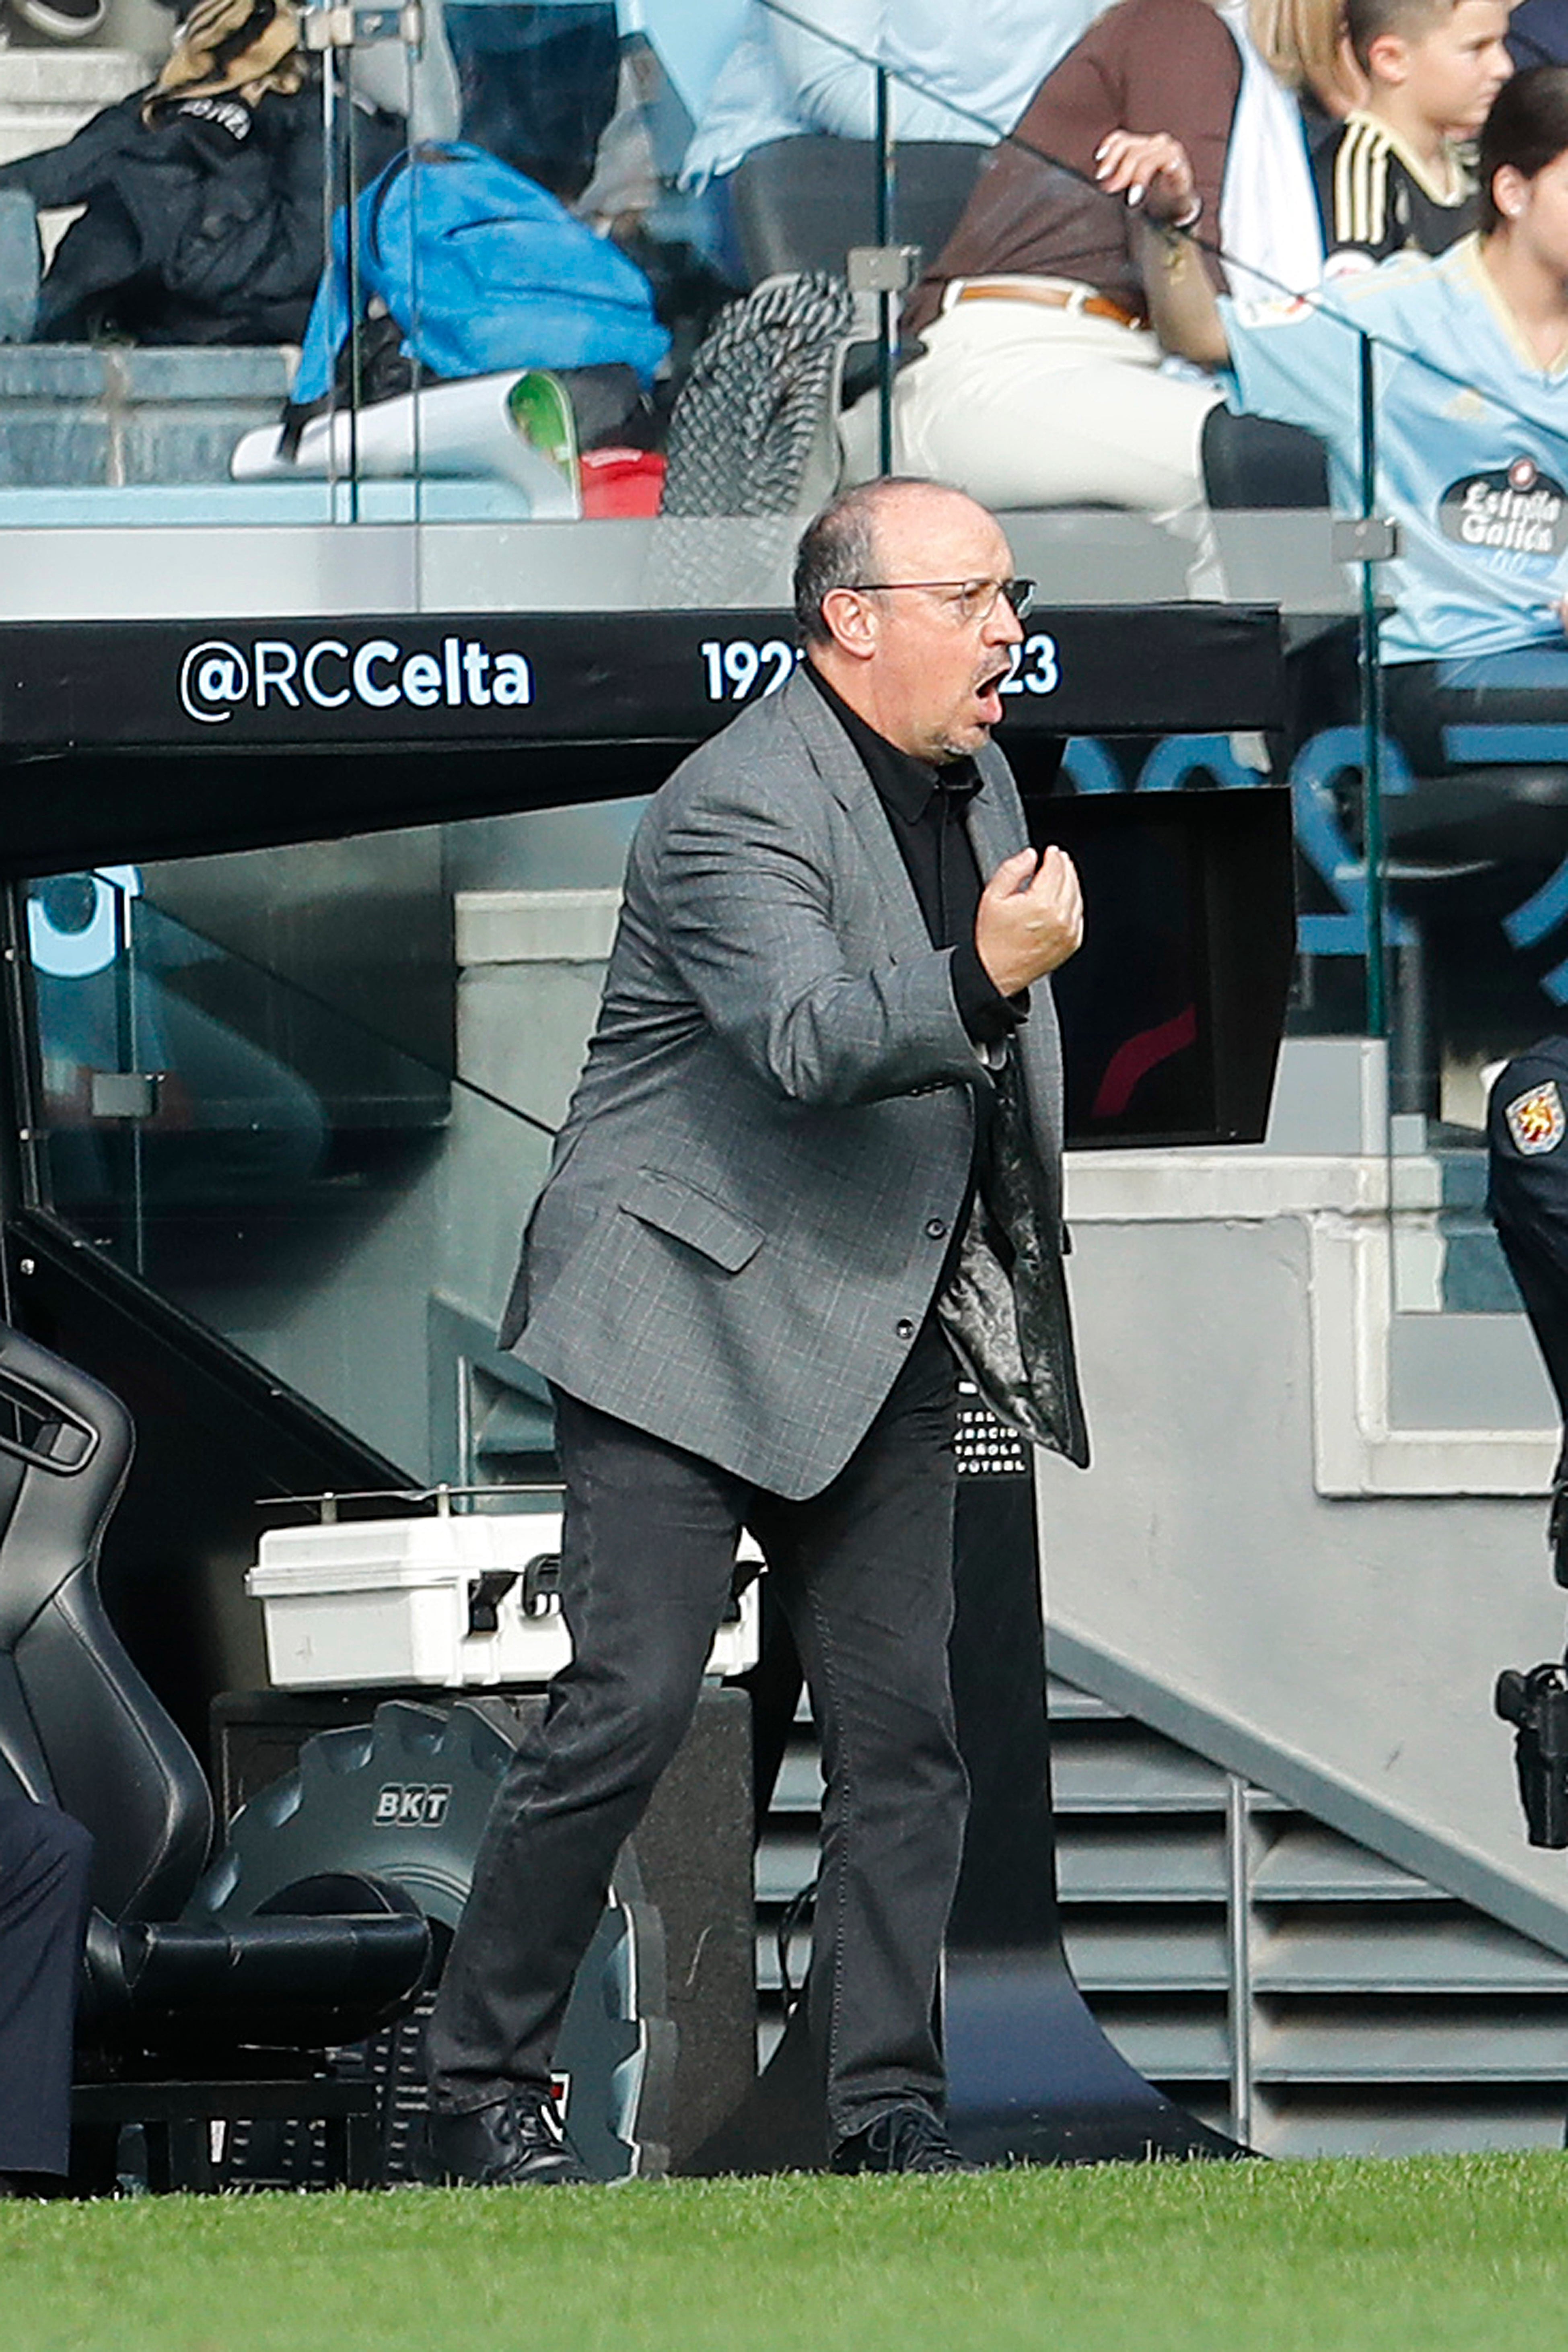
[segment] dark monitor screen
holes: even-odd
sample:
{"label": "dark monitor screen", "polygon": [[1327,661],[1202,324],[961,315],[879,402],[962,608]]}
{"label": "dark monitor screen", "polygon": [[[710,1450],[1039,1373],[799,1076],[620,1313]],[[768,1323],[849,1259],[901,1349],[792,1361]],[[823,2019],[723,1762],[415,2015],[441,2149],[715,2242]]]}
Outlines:
{"label": "dark monitor screen", "polygon": [[1032,839],[1064,846],[1079,867],[1085,904],[1084,944],[1052,982],[1063,1032],[1068,1141],[1073,1148],[1262,1140],[1295,946],[1289,792],[1263,789],[1026,797]]}

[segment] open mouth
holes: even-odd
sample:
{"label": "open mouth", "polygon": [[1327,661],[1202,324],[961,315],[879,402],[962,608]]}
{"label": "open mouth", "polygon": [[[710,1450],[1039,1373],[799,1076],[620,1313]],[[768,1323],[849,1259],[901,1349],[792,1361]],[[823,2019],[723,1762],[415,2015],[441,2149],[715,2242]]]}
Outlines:
{"label": "open mouth", "polygon": [[976,696],[982,718],[988,726],[995,726],[1002,717],[1001,686],[1008,674],[1008,664],[1003,664],[984,676],[977,684]]}

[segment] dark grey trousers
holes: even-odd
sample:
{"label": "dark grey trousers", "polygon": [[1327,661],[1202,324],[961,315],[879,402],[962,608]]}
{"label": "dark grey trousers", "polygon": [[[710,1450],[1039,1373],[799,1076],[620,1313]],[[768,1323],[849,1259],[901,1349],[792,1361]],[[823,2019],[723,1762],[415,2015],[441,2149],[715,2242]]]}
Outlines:
{"label": "dark grey trousers", "polygon": [[92,1837],[78,1822],[52,1808],[20,1799],[0,1799],[0,2172],[64,2174],[68,2166],[69,2098],[74,2028],[85,1923]]}
{"label": "dark grey trousers", "polygon": [[739,1527],[755,1533],[792,1625],[823,1742],[827,1790],[809,2005],[826,2067],[831,2134],[841,2137],[903,2099],[941,2104],[944,2077],[934,2018],[941,1946],[957,1875],[967,1799],[948,1686],[956,1388],[953,1359],[933,1320],[925,1327],[888,1400],[844,1470],[820,1496],[791,1504],[558,1391],[558,1444],[566,1491],[561,1589],[575,1658],[552,1685],[547,1713],[500,1786],[428,2035],[433,2105],[450,2113],[486,2105],[520,2082],[543,2085],[573,1979],[600,1916],[615,1858],[691,1720],[710,1643],[727,1596]]}

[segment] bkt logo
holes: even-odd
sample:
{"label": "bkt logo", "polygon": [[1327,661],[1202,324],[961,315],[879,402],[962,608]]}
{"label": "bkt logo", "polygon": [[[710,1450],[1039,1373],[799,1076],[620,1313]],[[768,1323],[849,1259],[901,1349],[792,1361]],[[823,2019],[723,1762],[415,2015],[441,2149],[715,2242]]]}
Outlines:
{"label": "bkt logo", "polygon": [[378,1791],[372,1819],[376,1826],[438,1827],[444,1820],[453,1792],[450,1785],[384,1784]]}
{"label": "bkt logo", "polygon": [[377,710],[402,705],[419,709],[525,706],[533,700],[533,677],[526,656],[514,649],[493,653],[484,643],[451,635],[443,638],[440,651],[408,651],[391,638],[374,637],[354,647],[334,637],[321,637],[302,648],[287,639],[257,638],[248,653],[227,640],[208,639],[189,649],[182,661],[177,687],[182,706],[191,719],[207,725],[224,724],[241,708],[336,710],[352,702]]}

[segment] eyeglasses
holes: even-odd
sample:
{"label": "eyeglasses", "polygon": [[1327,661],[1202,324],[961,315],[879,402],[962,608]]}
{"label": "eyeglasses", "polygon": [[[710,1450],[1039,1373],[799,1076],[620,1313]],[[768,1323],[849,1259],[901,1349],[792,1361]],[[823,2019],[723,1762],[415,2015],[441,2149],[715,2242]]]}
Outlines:
{"label": "eyeglasses", "polygon": [[1022,577],[1003,581],[981,579],[903,583],[846,583],[857,593],[892,593],[906,591],[949,592],[946,602],[963,624],[983,623],[990,618],[999,599],[1005,599],[1016,618],[1022,619],[1031,608],[1038,583]]}

